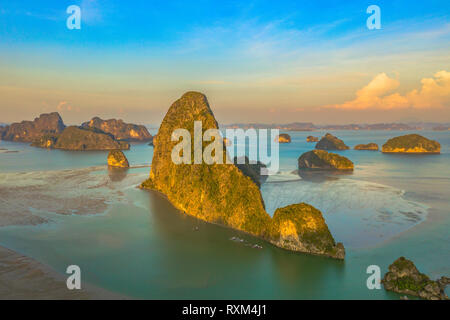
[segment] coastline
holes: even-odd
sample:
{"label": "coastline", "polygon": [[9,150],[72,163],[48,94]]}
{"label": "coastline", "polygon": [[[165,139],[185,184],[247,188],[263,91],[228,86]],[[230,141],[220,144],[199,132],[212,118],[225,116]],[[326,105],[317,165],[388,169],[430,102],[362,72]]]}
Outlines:
{"label": "coastline", "polygon": [[35,300],[45,300],[49,299],[68,300],[108,299],[118,300],[127,299],[126,297],[82,282],[81,290],[68,290],[66,284],[66,278],[52,268],[33,259],[1,246],[0,247],[0,300],[14,300],[18,299]]}

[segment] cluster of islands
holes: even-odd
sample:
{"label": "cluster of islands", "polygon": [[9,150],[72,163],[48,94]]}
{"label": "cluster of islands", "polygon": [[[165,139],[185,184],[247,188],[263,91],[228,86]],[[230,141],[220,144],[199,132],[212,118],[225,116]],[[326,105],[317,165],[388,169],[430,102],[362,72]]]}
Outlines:
{"label": "cluster of islands", "polygon": [[[33,121],[24,121],[0,127],[0,139],[5,140],[31,143],[32,146],[51,149],[76,150],[109,150],[107,161],[108,165],[115,168],[126,168],[131,166],[122,150],[130,149],[129,141],[150,142],[154,149],[149,178],[140,185],[140,189],[153,190],[164,194],[173,205],[182,212],[207,222],[221,225],[253,235],[281,248],[292,251],[324,256],[341,260],[345,260],[345,249],[343,244],[335,241],[321,212],[316,208],[306,203],[299,203],[276,209],[272,217],[267,213],[260,189],[260,168],[266,165],[262,163],[251,164],[246,157],[244,164],[183,164],[175,164],[171,159],[172,150],[178,142],[172,141],[171,136],[175,129],[185,128],[194,136],[194,121],[202,121],[202,130],[220,129],[205,95],[198,92],[187,92],[170,107],[159,128],[157,135],[153,137],[144,126],[126,123],[121,120],[103,120],[97,117],[79,126],[66,126],[58,113],[43,114]],[[388,290],[413,295],[427,299],[448,299],[443,290],[450,280],[445,277],[435,281],[420,273],[411,261],[401,257],[392,264],[383,280],[384,287]],[[350,171],[354,169],[354,163],[346,157],[328,151],[351,149],[340,139],[328,133],[321,137],[307,136],[307,142],[316,143],[315,148],[300,155],[298,159],[298,170],[325,170]],[[389,139],[381,148],[382,153],[427,153],[436,154],[440,153],[440,144],[417,134],[410,134]],[[354,146],[355,150],[379,151],[379,146],[369,141],[367,144]],[[291,143],[291,137],[286,132],[277,137],[278,143]],[[226,155],[226,147],[231,142],[224,139],[223,148]]]}

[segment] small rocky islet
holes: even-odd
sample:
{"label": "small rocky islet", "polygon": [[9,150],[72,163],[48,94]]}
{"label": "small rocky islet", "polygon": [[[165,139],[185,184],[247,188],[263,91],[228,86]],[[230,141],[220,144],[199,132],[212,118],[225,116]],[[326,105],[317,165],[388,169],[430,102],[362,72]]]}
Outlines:
{"label": "small rocky islet", "polygon": [[344,141],[340,139],[329,133],[326,133],[315,146],[315,149],[324,150],[348,150],[349,148],[344,142]]}
{"label": "small rocky islet", "polygon": [[128,161],[125,155],[121,150],[116,149],[110,151],[107,157],[107,160],[108,166],[115,168],[129,168],[130,166]]}
{"label": "small rocky islet", "polygon": [[410,134],[406,135],[395,137],[388,140],[382,147],[382,153],[401,153],[420,154],[424,153],[435,154],[439,154],[441,146],[438,141],[428,139],[420,135],[416,134]]}
{"label": "small rocky islet", "polygon": [[311,135],[307,137],[306,140],[308,142],[317,142],[319,141],[318,137],[312,136]]}
{"label": "small rocky islet", "polygon": [[298,159],[298,170],[336,170],[351,171],[354,169],[354,165],[352,161],[345,157],[334,153],[328,152],[324,150],[314,150],[303,153]]}
{"label": "small rocky islet", "polygon": [[[185,213],[207,222],[223,225],[242,231],[263,239],[279,247],[289,250],[306,253],[323,255],[339,259],[344,259],[345,251],[342,244],[336,244],[320,211],[307,204],[301,204],[284,207],[277,210],[273,219],[265,210],[264,203],[258,185],[235,165],[226,163],[209,165],[205,164],[174,164],[171,160],[172,149],[178,143],[171,140],[173,130],[179,128],[185,128],[193,135],[194,121],[202,121],[202,130],[218,129],[218,125],[207,100],[206,96],[198,92],[187,92],[170,107],[161,124],[157,137],[154,141],[154,150],[151,169],[149,178],[141,184],[141,188],[162,192],[174,206]],[[226,150],[223,145],[225,155]]]}
{"label": "small rocky islet", "polygon": [[289,134],[283,133],[277,136],[275,140],[279,143],[289,143],[291,142],[291,138]]}
{"label": "small rocky islet", "polygon": [[147,141],[152,139],[152,137],[146,128],[142,126],[126,123],[121,120],[112,119],[108,120],[103,120],[97,117],[88,122],[83,123],[81,126],[65,126],[61,116],[56,112],[43,114],[31,121],[24,121],[0,128],[0,139],[4,140],[20,142],[31,142],[31,146],[50,149],[58,149],[79,151],[96,150],[111,150],[118,149],[125,150],[130,148],[128,141]]}
{"label": "small rocky islet", "polygon": [[449,299],[445,292],[445,288],[450,282],[450,278],[444,276],[435,281],[430,279],[427,275],[420,273],[412,261],[407,259],[404,257],[400,257],[389,266],[389,271],[386,273],[381,282],[386,290],[419,297],[423,299],[432,300],[447,300]]}

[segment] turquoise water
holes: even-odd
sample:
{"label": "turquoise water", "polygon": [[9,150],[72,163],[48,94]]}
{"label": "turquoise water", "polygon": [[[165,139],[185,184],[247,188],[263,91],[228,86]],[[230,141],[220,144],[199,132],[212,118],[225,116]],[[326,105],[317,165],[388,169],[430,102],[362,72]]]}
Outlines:
{"label": "turquoise water", "polygon": [[[426,137],[438,140],[442,146],[441,155],[386,155],[379,152],[346,150],[338,152],[355,162],[354,174],[327,176],[299,176],[294,172],[298,156],[314,147],[314,143],[306,143],[307,132],[291,132],[292,143],[280,145],[281,173],[268,178],[261,188],[268,212],[272,213],[279,206],[302,201],[310,203],[321,210],[336,240],[344,243],[347,253],[345,262],[282,250],[250,236],[219,226],[207,224],[178,212],[160,195],[135,188],[148,175],[153,149],[145,144],[135,144],[126,154],[133,167],[126,171],[108,171],[105,165],[107,152],[74,152],[36,149],[23,144],[0,141],[0,147],[20,152],[9,154],[0,149],[0,174],[1,214],[13,212],[29,212],[47,222],[34,226],[0,226],[0,244],[48,264],[63,274],[69,264],[78,264],[82,271],[82,280],[134,298],[255,299],[398,299],[399,295],[381,290],[369,290],[366,286],[366,268],[371,264],[380,265],[383,275],[390,263],[402,255],[414,261],[420,270],[434,278],[450,274],[450,193],[450,132],[420,132]],[[406,132],[366,131],[332,131],[350,146],[360,143],[375,142],[381,145],[389,138]],[[243,242],[230,241],[235,236],[242,238]],[[262,249],[251,248],[253,244],[262,245]],[[318,137],[325,132],[313,132]]]}

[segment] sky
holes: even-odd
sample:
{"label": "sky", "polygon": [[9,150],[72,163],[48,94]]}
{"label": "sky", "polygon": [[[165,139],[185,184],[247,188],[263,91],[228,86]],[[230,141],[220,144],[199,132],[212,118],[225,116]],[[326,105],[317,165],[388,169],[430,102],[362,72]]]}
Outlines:
{"label": "sky", "polygon": [[[171,104],[185,92],[193,90],[205,93],[219,123],[254,122],[273,123],[306,122],[329,124],[426,121],[431,122],[450,122],[450,0],[406,1],[284,1],[244,0],[216,1],[211,0],[179,1],[60,0],[50,1],[23,0],[19,1],[0,0],[0,123],[30,120],[42,113],[59,111],[66,124],[78,124],[96,116],[146,124],[159,124]],[[81,29],[67,29],[67,9],[72,4],[81,8]],[[366,21],[373,14],[365,12],[371,4],[380,7],[381,29],[368,29]]]}

